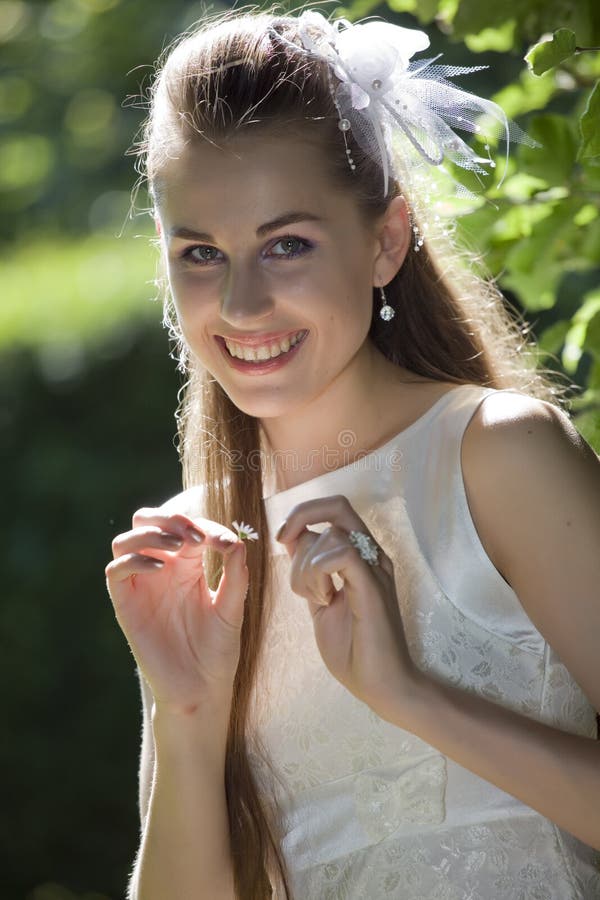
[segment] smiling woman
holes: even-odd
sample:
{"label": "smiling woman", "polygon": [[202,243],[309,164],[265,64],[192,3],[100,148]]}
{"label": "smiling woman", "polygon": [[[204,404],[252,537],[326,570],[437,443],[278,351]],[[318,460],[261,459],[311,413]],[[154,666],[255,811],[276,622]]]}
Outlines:
{"label": "smiling woman", "polygon": [[[215,377],[237,408],[251,415],[277,420],[294,412],[298,422],[329,418],[328,403],[322,406],[317,399],[338,374],[362,382],[364,364],[389,371],[385,378],[398,382],[400,371],[365,340],[373,313],[366,299],[372,292],[372,260],[378,235],[366,227],[351,195],[332,188],[326,177],[322,149],[303,140],[249,136],[227,144],[226,150],[191,143],[161,169],[161,198],[156,210],[157,226],[164,239],[168,280],[179,333],[201,367]],[[398,197],[385,236],[394,244],[378,265],[386,282],[407,250],[408,230],[404,202]],[[294,349],[263,365],[251,362],[247,353],[243,363],[234,363],[215,337],[227,338],[238,346],[258,348],[271,358],[270,341],[275,337],[291,336],[306,333]],[[176,224],[197,221],[197,209],[210,225],[210,234]],[[289,172],[303,170],[315,174],[300,181],[289,178]],[[304,448],[294,443],[294,451],[310,451],[313,442],[308,429]],[[238,377],[238,372],[265,376],[261,378]],[[342,320],[345,340],[339,340]],[[201,176],[210,170],[210,182]],[[375,423],[368,422],[368,435]]]}
{"label": "smiling woman", "polygon": [[[488,149],[480,156],[456,134],[459,128],[485,138],[486,116],[499,123],[506,139],[528,140],[497,106],[455,87],[450,80],[464,70],[410,59],[429,44],[425,34],[379,22],[334,24],[310,9],[298,17],[237,10],[208,19],[170,48],[157,75],[139,149],[159,235],[166,314],[187,379],[179,419],[185,491],[158,508],[137,510],[130,530],[116,537],[106,575],[115,613],[138,664],[144,713],[140,785],[142,840],[128,897],[139,900],[168,897],[319,900],[323,898],[529,898],[591,900],[600,893],[600,755],[597,734],[598,686],[600,462],[561,409],[561,390],[536,365],[522,324],[510,316],[499,291],[473,273],[470,257],[453,243],[436,205],[442,159],[481,175],[495,166]],[[244,541],[237,522],[250,522],[259,540]]]}

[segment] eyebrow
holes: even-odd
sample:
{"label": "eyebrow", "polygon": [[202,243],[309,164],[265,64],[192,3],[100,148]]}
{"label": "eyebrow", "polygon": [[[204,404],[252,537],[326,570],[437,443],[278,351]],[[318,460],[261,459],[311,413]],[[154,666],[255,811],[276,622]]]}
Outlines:
{"label": "eyebrow", "polygon": [[[308,221],[320,223],[324,223],[326,219],[322,217],[306,211],[291,211],[282,214],[275,219],[261,225],[256,230],[257,237],[262,237],[273,231],[286,226],[290,224],[302,221]],[[169,237],[176,237],[196,240],[209,241],[214,241],[215,239],[209,232],[200,232],[186,226],[175,226],[168,230]]]}

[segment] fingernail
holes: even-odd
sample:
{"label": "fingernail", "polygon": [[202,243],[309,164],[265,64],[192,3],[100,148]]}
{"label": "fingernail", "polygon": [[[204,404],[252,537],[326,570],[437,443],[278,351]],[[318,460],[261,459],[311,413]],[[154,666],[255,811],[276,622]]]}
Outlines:
{"label": "fingernail", "polygon": [[275,540],[279,540],[287,522],[287,520],[284,520],[280,525],[277,530],[275,534]]}
{"label": "fingernail", "polygon": [[178,548],[182,546],[184,542],[183,539],[175,535],[163,532],[160,535],[162,542]]}
{"label": "fingernail", "polygon": [[198,530],[190,526],[187,528],[187,532],[190,537],[194,542],[199,543],[203,543],[205,539],[205,535]]}

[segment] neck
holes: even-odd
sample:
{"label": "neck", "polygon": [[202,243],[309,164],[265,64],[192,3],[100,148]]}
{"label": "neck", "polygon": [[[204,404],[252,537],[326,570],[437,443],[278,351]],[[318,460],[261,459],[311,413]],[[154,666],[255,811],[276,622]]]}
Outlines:
{"label": "neck", "polygon": [[327,388],[324,392],[285,416],[262,419],[261,424],[271,458],[270,473],[275,475],[275,491],[286,490],[320,475],[349,464],[379,446],[392,436],[390,430],[399,419],[398,388],[409,379],[410,373],[389,361],[367,340],[360,352]]}

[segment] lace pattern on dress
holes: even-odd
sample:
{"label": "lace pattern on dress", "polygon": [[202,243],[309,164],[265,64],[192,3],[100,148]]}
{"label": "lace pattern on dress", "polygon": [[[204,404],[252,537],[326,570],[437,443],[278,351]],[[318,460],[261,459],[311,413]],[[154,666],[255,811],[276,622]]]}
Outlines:
{"label": "lace pattern on dress", "polygon": [[[275,597],[253,697],[251,721],[256,731],[256,750],[249,749],[259,784],[275,798],[280,818],[281,845],[291,873],[295,900],[400,897],[404,900],[487,900],[491,897],[524,900],[591,900],[600,893],[597,853],[571,836],[561,843],[562,833],[554,824],[509,795],[452,762],[416,736],[382,720],[334,679],[320,658],[306,601],[290,590],[288,555],[273,558]],[[419,548],[402,497],[394,496],[364,508],[354,507],[393,562],[398,597],[411,656],[420,669],[523,714],[583,734],[595,734],[595,713],[582,691],[549,648],[541,655],[479,627],[447,599]],[[257,748],[263,744],[271,764],[266,764]]]}

